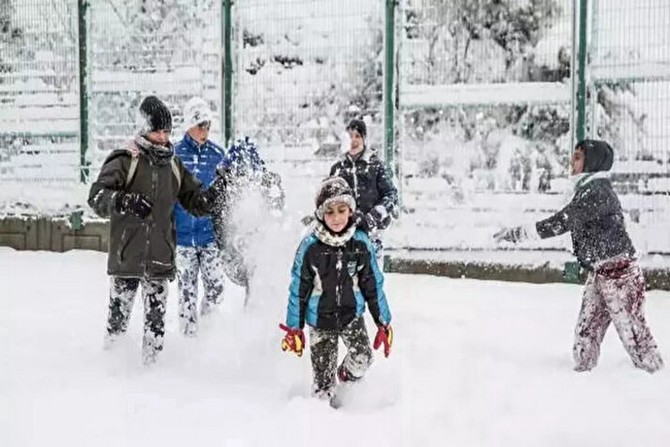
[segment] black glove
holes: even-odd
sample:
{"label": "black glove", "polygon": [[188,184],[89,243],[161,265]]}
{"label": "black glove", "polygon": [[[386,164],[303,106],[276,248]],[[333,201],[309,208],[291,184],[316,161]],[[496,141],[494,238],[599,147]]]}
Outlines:
{"label": "black glove", "polygon": [[127,193],[122,191],[116,192],[115,203],[116,210],[121,214],[130,213],[142,219],[148,217],[151,212],[153,205],[145,195],[137,192]]}
{"label": "black glove", "polygon": [[528,238],[525,228],[518,226],[517,227],[505,228],[499,231],[492,236],[498,242],[505,241],[509,242],[516,243],[520,242]]}
{"label": "black glove", "polygon": [[203,196],[205,203],[204,208],[211,214],[212,214],[222,211],[223,207],[223,199],[227,190],[231,174],[230,168],[220,165],[216,171],[216,177]]}
{"label": "black glove", "polygon": [[356,226],[368,232],[377,229],[386,229],[390,223],[391,219],[386,210],[382,205],[377,205],[366,214],[363,214],[360,210],[356,210],[354,217]]}
{"label": "black glove", "polygon": [[391,217],[386,209],[383,205],[377,205],[368,213],[366,217],[368,221],[374,223],[374,227],[382,230],[388,227],[391,221]]}

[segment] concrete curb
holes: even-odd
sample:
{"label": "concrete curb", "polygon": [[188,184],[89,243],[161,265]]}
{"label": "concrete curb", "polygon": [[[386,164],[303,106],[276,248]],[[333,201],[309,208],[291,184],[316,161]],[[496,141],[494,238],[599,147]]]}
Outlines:
{"label": "concrete curb", "polygon": [[[108,247],[108,222],[103,220],[81,223],[81,215],[74,214],[69,216],[47,217],[10,217],[0,218],[0,246],[5,246],[20,250],[42,250],[60,252],[76,249],[91,250],[106,252]],[[447,261],[434,261],[404,258],[400,255],[385,256],[385,271],[395,273],[424,274],[454,278],[526,282],[531,283],[561,283],[572,282],[566,272],[549,264],[534,266],[487,262]],[[670,290],[670,271],[663,269],[645,269],[645,275],[649,289]]]}
{"label": "concrete curb", "polygon": [[[400,257],[385,257],[385,271],[394,273],[417,274],[423,274],[455,278],[463,278],[483,280],[491,280],[536,283],[577,283],[566,279],[565,271],[548,265],[534,266],[513,265],[498,263],[465,262],[457,261],[430,261],[404,258]],[[670,290],[670,271],[663,269],[650,269],[643,269],[648,289]],[[583,272],[578,283],[583,283],[585,279]]]}

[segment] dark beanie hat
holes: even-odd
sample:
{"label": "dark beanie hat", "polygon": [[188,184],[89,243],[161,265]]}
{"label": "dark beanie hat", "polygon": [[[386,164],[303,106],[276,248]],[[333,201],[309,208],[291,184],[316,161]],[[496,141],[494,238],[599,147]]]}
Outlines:
{"label": "dark beanie hat", "polygon": [[315,200],[316,209],[315,214],[318,219],[322,221],[327,207],[334,203],[343,202],[347,204],[351,208],[352,212],[356,210],[356,204],[351,187],[349,185],[345,180],[339,177],[330,177],[323,181],[320,187]]}
{"label": "dark beanie hat", "polygon": [[612,147],[607,142],[600,140],[585,139],[576,144],[577,149],[581,148],[584,152],[584,172],[592,172],[607,171],[611,169],[614,159],[614,153]]}
{"label": "dark beanie hat", "polygon": [[142,132],[149,132],[163,130],[172,130],[172,117],[169,109],[164,102],[155,96],[151,95],[146,97],[142,102],[139,108],[139,112],[144,120],[142,127]]}
{"label": "dark beanie hat", "polygon": [[346,129],[347,131],[356,130],[361,136],[361,137],[365,139],[367,134],[367,130],[366,125],[364,121],[360,119],[352,119],[348,125]]}

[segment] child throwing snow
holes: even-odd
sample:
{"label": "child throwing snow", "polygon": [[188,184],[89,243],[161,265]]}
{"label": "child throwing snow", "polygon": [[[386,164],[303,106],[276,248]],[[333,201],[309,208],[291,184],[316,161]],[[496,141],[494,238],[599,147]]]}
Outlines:
{"label": "child throwing snow", "polygon": [[614,155],[609,143],[597,140],[583,140],[576,145],[572,161],[572,171],[575,186],[572,198],[568,205],[554,215],[529,227],[518,227],[502,230],[494,235],[495,240],[515,243],[529,237],[549,238],[570,231],[575,255],[582,267],[589,272],[583,295],[582,304],[576,327],[573,351],[576,371],[589,371],[597,365],[602,340],[609,325],[613,323],[624,346],[636,367],[652,373],[662,368],[663,363],[644,316],[645,281],[637,261],[634,248],[626,230],[621,205],[608,177],[608,172],[612,166]]}
{"label": "child throwing snow", "polygon": [[[316,198],[316,212],[317,224],[313,232],[304,238],[298,249],[293,266],[286,320],[280,327],[287,332],[282,342],[282,349],[292,351],[301,357],[305,343],[303,328],[306,322],[310,327],[311,358],[313,371],[312,395],[322,399],[332,399],[335,395],[336,375],[339,382],[354,382],[360,380],[372,362],[372,352],[363,316],[366,301],[377,327],[374,348],[378,349],[383,343],[385,356],[389,356],[393,339],[391,316],[383,287],[383,277],[375,259],[375,251],[369,238],[362,230],[357,230],[353,220],[356,205],[352,190],[344,179],[332,177],[322,183]],[[348,352],[341,365],[337,366],[339,337],[343,340]]]}
{"label": "child throwing snow", "polygon": [[104,162],[97,179],[91,186],[88,203],[99,216],[110,219],[107,271],[111,278],[105,347],[110,347],[126,333],[136,293],[141,285],[144,308],[144,334],[142,348],[142,359],[145,364],[153,364],[163,349],[168,288],[168,280],[172,280],[176,274],[175,257],[175,243],[174,206],[177,201],[193,215],[203,216],[211,213],[217,196],[224,194],[226,182],[222,172],[217,172],[216,178],[207,190],[202,189],[200,181],[187,170],[181,160],[175,157],[169,138],[172,128],[172,117],[167,105],[155,96],[148,96],[142,101],[137,114],[139,130],[133,141],[125,148],[113,151]]}

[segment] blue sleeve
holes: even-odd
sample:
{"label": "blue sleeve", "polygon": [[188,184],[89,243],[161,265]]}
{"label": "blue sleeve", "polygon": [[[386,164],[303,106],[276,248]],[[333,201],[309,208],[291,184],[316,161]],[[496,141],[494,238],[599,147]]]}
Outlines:
{"label": "blue sleeve", "polygon": [[310,267],[309,262],[306,261],[308,250],[315,242],[315,237],[311,234],[302,241],[297,251],[291,272],[291,281],[289,289],[286,323],[288,327],[296,329],[304,326],[307,301],[310,294],[313,288],[314,273]]}
{"label": "blue sleeve", "polygon": [[382,271],[379,268],[376,257],[376,251],[365,231],[357,230],[354,236],[355,239],[363,243],[366,249],[363,255],[363,264],[361,269],[358,274],[358,281],[359,287],[368,305],[371,314],[376,324],[381,325],[388,325],[391,321],[391,315],[384,289],[384,279]]}

